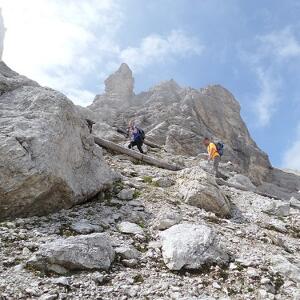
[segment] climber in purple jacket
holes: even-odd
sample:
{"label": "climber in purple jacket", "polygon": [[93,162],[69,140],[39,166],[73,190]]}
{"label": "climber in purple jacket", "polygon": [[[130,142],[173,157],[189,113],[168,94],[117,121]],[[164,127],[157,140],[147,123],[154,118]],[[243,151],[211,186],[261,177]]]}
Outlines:
{"label": "climber in purple jacket", "polygon": [[132,139],[129,145],[128,146],[129,149],[131,149],[135,146],[137,146],[137,147],[140,152],[140,153],[144,153],[142,148],[145,136],[145,134],[143,130],[134,125],[131,125],[129,128],[129,132],[131,136]]}

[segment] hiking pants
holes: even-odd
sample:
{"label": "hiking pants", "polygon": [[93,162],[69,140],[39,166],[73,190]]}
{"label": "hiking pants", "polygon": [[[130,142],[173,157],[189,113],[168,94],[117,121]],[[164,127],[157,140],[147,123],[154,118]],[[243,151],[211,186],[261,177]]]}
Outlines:
{"label": "hiking pants", "polygon": [[142,148],[143,142],[140,140],[134,140],[136,141],[131,141],[131,142],[128,146],[129,149],[131,149],[135,146],[137,146],[137,147],[140,152],[140,153],[144,153]]}
{"label": "hiking pants", "polygon": [[221,159],[220,156],[216,156],[213,161],[213,165],[214,171],[216,177],[219,177],[220,174],[218,168],[219,168],[219,164]]}

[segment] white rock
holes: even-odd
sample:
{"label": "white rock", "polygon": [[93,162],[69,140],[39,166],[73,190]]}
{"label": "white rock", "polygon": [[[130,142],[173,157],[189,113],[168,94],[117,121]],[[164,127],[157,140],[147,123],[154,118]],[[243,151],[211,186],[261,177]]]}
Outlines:
{"label": "white rock", "polygon": [[259,275],[258,271],[254,268],[251,268],[251,267],[247,269],[247,272],[246,272],[248,276],[252,278],[256,278],[260,276]]}
{"label": "white rock", "polygon": [[45,214],[83,202],[92,197],[102,190],[107,189],[112,183],[115,175],[107,165],[103,158],[101,148],[96,145],[85,122],[81,117],[73,103],[62,94],[49,88],[41,87],[36,83],[10,70],[4,63],[0,61],[0,183],[0,219],[10,218],[18,216],[28,216]]}
{"label": "white rock", "polygon": [[123,246],[115,248],[115,252],[123,258],[126,259],[138,259],[141,255],[141,254],[137,249],[132,246]]}
{"label": "white rock", "polygon": [[167,211],[163,209],[158,214],[154,222],[154,228],[161,230],[164,230],[169,228],[174,225],[179,224],[182,219],[182,218],[181,214],[171,210],[169,211]]}
{"label": "white rock", "polygon": [[268,214],[273,215],[275,215],[281,217],[285,217],[289,215],[290,213],[290,205],[289,203],[278,200],[273,200],[263,211]]}
{"label": "white rock", "polygon": [[170,187],[175,184],[175,181],[168,177],[157,177],[159,178],[154,178],[152,182],[156,185],[160,187],[161,187],[165,188]]}
{"label": "white rock", "polygon": [[246,188],[250,191],[254,191],[256,188],[255,186],[247,176],[240,174],[236,174],[228,180],[228,182],[233,184],[240,185]]}
{"label": "white rock", "polygon": [[205,265],[217,263],[218,264],[223,264],[228,262],[229,258],[226,252],[219,247],[218,240],[213,230],[209,227],[205,225],[179,224],[180,225],[175,225],[168,229],[160,233],[160,235],[162,242],[162,252],[164,261],[167,267],[172,270],[179,270],[183,268],[190,269],[199,269]]}
{"label": "white rock", "polygon": [[101,226],[97,225],[90,224],[90,223],[88,220],[84,219],[81,220],[80,220],[71,224],[70,228],[74,231],[81,234],[86,234],[94,232],[99,232],[103,231],[103,228]]}
{"label": "white rock", "polygon": [[290,206],[292,207],[300,210],[300,200],[296,199],[295,197],[291,197],[290,200]]}
{"label": "white rock", "polygon": [[124,189],[122,190],[121,190],[117,196],[119,199],[124,200],[132,200],[134,196],[134,193],[135,189]]}
{"label": "white rock", "polygon": [[123,233],[134,234],[143,235],[144,233],[143,229],[138,225],[137,224],[125,221],[126,222],[122,222],[117,225],[117,229],[121,232]]}
{"label": "white rock", "polygon": [[50,281],[54,284],[65,286],[70,286],[71,282],[70,278],[66,277],[57,277],[59,278],[54,278]]}
{"label": "white rock", "polygon": [[198,167],[188,168],[183,170],[178,173],[178,178],[177,182],[179,191],[179,194],[185,203],[213,212],[218,215],[222,217],[226,217],[230,216],[230,212],[231,208],[230,203],[226,197],[219,188],[216,183],[214,178],[208,173]]}
{"label": "white rock", "polygon": [[288,259],[281,255],[276,255],[271,258],[271,270],[276,273],[277,272],[284,276],[285,277],[295,282],[299,283],[300,281],[300,265],[292,264]]}
{"label": "white rock", "polygon": [[[26,264],[42,270],[50,270],[57,271],[57,269],[52,266],[58,266],[68,270],[78,270],[101,269],[107,270],[114,259],[115,253],[107,236],[102,233],[94,233],[94,234],[72,237],[65,239],[59,239],[41,246],[39,250]],[[61,273],[59,269],[57,273]]]}

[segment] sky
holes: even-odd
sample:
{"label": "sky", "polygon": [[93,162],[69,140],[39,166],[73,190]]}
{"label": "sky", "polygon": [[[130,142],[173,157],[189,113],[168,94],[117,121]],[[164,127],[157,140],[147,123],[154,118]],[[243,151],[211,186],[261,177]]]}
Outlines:
{"label": "sky", "polygon": [[3,59],[12,69],[37,81],[41,84],[62,91],[77,104],[85,106],[91,103],[95,95],[103,91],[103,82],[108,75],[115,71],[122,62],[126,62],[134,72],[136,93],[145,90],[161,81],[173,78],[181,85],[199,88],[211,84],[220,84],[232,92],[241,105],[241,114],[247,125],[253,138],[262,150],[269,154],[270,160],[275,167],[295,169],[300,170],[300,1],[294,0],[150,0],[0,0],[6,30]]}

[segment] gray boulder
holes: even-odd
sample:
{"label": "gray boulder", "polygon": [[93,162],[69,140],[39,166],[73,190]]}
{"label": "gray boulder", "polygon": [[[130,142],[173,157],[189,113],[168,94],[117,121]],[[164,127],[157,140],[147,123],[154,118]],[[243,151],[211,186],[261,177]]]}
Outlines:
{"label": "gray boulder", "polygon": [[287,279],[289,279],[297,283],[300,283],[300,263],[296,264],[291,263],[287,258],[281,255],[277,255],[273,256],[270,263],[271,263],[271,269],[274,273],[278,273],[277,272],[283,276]]}
{"label": "gray boulder", "polygon": [[139,259],[141,255],[141,254],[137,249],[132,246],[122,246],[115,248],[115,252],[123,259],[129,259],[127,260],[135,259]]}
{"label": "gray boulder", "polygon": [[115,253],[108,237],[102,233],[94,233],[94,234],[72,237],[65,239],[59,239],[41,246],[38,252],[27,262],[27,266],[33,267],[43,271],[53,271],[62,274],[72,270],[90,270],[95,269],[108,270],[114,259]]}
{"label": "gray boulder", "polygon": [[131,188],[132,189],[124,189],[119,192],[117,196],[119,199],[124,200],[132,200],[134,197],[134,193],[135,189]]}
{"label": "gray boulder", "polygon": [[198,167],[194,167],[185,169],[179,172],[178,177],[177,183],[179,192],[178,191],[179,195],[185,203],[213,212],[217,215],[222,217],[226,217],[230,216],[231,210],[231,206],[229,201],[219,188],[215,181],[214,177],[200,168]]}
{"label": "gray boulder", "polygon": [[255,186],[247,176],[240,174],[236,174],[228,180],[229,183],[242,186],[243,187],[250,191],[255,191],[256,187]]}
{"label": "gray boulder", "polygon": [[132,234],[143,235],[144,233],[143,228],[138,225],[137,224],[125,221],[123,222],[122,222],[117,225],[117,229],[122,233]]}
{"label": "gray boulder", "polygon": [[162,253],[165,264],[171,270],[179,270],[183,268],[188,269],[199,269],[205,266],[213,264],[227,264],[229,260],[228,254],[220,248],[217,236],[211,228],[205,225],[183,224],[175,225],[159,234],[162,242]]}
{"label": "gray boulder", "polygon": [[85,122],[81,117],[73,103],[60,93],[48,88],[41,87],[35,82],[10,70],[2,61],[0,67],[0,220],[8,218],[23,216],[42,215],[86,201],[101,191],[110,187],[116,175],[110,170],[103,158],[101,148],[95,145],[93,138],[90,134]]}
{"label": "gray boulder", "polygon": [[177,224],[181,222],[182,218],[182,215],[179,213],[175,211],[168,209],[162,209],[162,210],[158,212],[157,216],[154,221],[154,228],[158,229],[159,230],[164,230],[169,228],[172,226]]}
{"label": "gray boulder", "polygon": [[86,219],[82,219],[71,224],[70,228],[74,231],[81,234],[88,234],[94,232],[99,232],[103,231],[103,228],[101,226],[92,224],[87,220]]}
{"label": "gray boulder", "polygon": [[266,213],[271,215],[275,215],[279,217],[285,217],[290,215],[290,205],[289,203],[278,200],[274,200],[265,208],[262,210]]}

